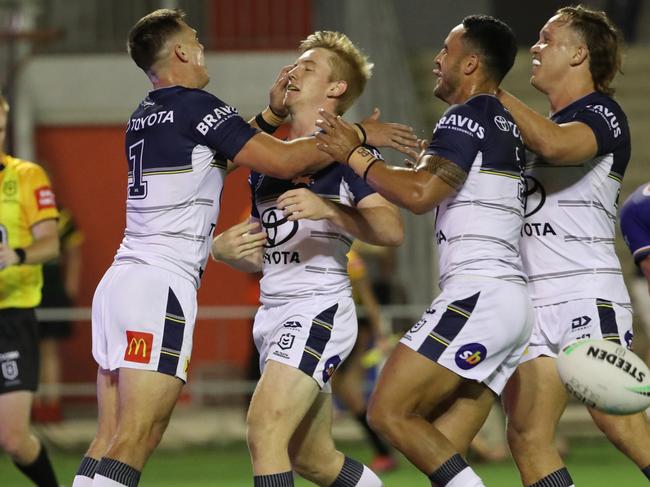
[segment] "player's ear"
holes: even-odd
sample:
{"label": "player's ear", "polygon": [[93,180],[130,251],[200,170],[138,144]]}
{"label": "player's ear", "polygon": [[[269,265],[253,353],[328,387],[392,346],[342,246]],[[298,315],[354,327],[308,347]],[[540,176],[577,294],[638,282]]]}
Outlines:
{"label": "player's ear", "polygon": [[480,59],[478,55],[472,53],[467,56],[464,63],[464,75],[470,75],[479,67],[480,63]]}
{"label": "player's ear", "polygon": [[588,57],[588,50],[587,46],[583,45],[578,45],[571,59],[570,66],[577,66],[583,63]]}
{"label": "player's ear", "polygon": [[188,62],[189,58],[187,51],[184,46],[180,43],[176,43],[175,45],[174,43],[174,53],[177,58],[181,61],[184,62]]}
{"label": "player's ear", "polygon": [[333,82],[328,90],[327,94],[328,98],[337,98],[344,94],[347,90],[347,82],[343,80],[338,80],[340,81]]}

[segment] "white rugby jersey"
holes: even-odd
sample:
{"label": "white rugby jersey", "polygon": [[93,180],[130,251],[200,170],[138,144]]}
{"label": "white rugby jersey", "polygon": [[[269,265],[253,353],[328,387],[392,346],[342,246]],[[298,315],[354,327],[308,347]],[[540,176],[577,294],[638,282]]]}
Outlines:
{"label": "white rugby jersey", "polygon": [[611,98],[595,91],[571,104],[552,116],[552,120],[559,124],[576,121],[584,123],[592,129],[598,144],[598,154],[591,160],[571,166],[551,165],[536,157],[526,166],[527,196],[525,222],[522,232],[522,253],[525,267],[529,277],[531,297],[537,306],[584,298],[600,298],[623,304],[630,302],[614,247],[615,226],[621,181],[630,157],[630,136],[626,117],[620,106]]}
{"label": "white rugby jersey", "polygon": [[523,170],[524,148],[519,131],[510,114],[493,95],[481,94],[471,98],[463,104],[451,106],[437,123],[427,153],[442,157],[455,163],[468,173],[465,183],[457,193],[443,201],[436,210],[436,238],[438,246],[441,289],[449,277],[460,274],[486,276],[524,283],[525,279],[519,248],[519,239],[523,218]]}
{"label": "white rugby jersey", "polygon": [[[252,171],[249,180],[253,196],[252,217],[259,220],[267,236],[263,259],[263,276],[260,282],[260,301],[266,305],[278,305],[295,298],[328,295],[352,296],[347,269],[347,254],[354,238],[326,219],[315,221],[304,219],[297,221],[288,221],[276,204],[277,198],[286,191],[302,187],[307,188],[321,197],[350,206],[355,206],[363,199],[375,191],[347,166],[334,163],[313,174],[297,177],[290,181],[277,179]],[[371,148],[377,157],[381,157],[377,149]]]}
{"label": "white rugby jersey", "polygon": [[152,91],[131,116],[126,131],[126,155],[128,162],[128,178],[125,235],[112,264],[137,263],[159,266],[189,279],[198,287],[208,256],[213,231],[219,212],[227,159],[233,159],[243,146],[257,132],[240,117],[236,110],[214,96],[202,90],[173,86]]}

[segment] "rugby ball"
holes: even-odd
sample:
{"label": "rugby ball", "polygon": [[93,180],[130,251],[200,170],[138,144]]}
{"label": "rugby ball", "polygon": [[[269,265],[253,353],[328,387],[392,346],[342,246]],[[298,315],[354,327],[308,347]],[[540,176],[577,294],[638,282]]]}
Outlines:
{"label": "rugby ball", "polygon": [[630,350],[611,341],[603,340],[586,339],[574,342],[564,347],[557,358],[557,366],[560,377],[569,392],[586,405],[610,414],[628,414],[643,411],[650,406],[650,372],[646,364]]}

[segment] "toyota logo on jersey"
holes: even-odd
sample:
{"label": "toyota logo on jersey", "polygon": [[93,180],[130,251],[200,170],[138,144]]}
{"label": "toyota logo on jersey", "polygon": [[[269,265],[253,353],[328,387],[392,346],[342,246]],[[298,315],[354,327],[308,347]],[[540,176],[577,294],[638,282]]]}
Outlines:
{"label": "toyota logo on jersey", "polygon": [[296,233],[298,229],[298,221],[290,221],[284,216],[283,212],[276,207],[272,207],[264,211],[261,216],[261,223],[267,235],[267,243],[265,247],[270,248],[278,246],[290,240]]}

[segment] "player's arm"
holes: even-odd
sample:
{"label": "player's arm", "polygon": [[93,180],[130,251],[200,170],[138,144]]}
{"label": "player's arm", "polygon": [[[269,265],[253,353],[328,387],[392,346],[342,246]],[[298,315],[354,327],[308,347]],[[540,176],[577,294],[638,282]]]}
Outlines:
{"label": "player's arm", "polygon": [[441,202],[460,188],[466,179],[467,173],[453,162],[439,156],[429,154],[421,156],[416,169],[391,166],[376,158],[369,150],[359,146],[359,139],[349,124],[341,119],[325,112],[320,112],[324,119],[319,125],[324,130],[317,135],[319,147],[340,162],[347,162],[354,171],[387,200],[416,214],[422,214],[433,209]]}
{"label": "player's arm", "polygon": [[223,262],[232,267],[243,272],[253,273],[262,271],[264,247],[266,240],[266,234],[260,231],[260,223],[256,220],[248,220],[231,227],[215,237],[212,242],[211,250],[211,254],[214,260]]}
{"label": "player's arm", "polygon": [[573,122],[558,124],[536,112],[516,97],[504,90],[499,90],[498,97],[502,103],[511,113],[522,135],[525,144],[534,152],[542,156],[549,164],[566,165],[579,164],[596,156],[598,151],[598,145],[596,137],[593,131],[587,124],[580,122]]}
{"label": "player's arm", "polygon": [[40,264],[55,258],[59,255],[59,241],[57,229],[57,221],[54,219],[48,219],[37,222],[32,226],[31,231],[33,238],[33,242],[29,246],[22,248],[24,255],[24,259],[21,263],[21,251],[10,247],[4,244],[0,244],[0,268],[20,264],[31,265]]}
{"label": "player's arm", "polygon": [[647,256],[638,262],[639,267],[641,270],[646,279],[648,286],[648,290],[650,294],[650,255],[647,255]]}
{"label": "player's arm", "polygon": [[404,237],[403,223],[398,208],[376,193],[371,194],[359,201],[356,208],[325,199],[305,188],[298,188],[284,193],[277,199],[277,205],[291,221],[303,219],[319,220],[326,219],[335,224],[356,238],[375,245],[394,246],[401,245]]}

